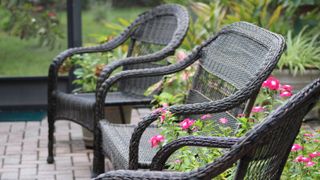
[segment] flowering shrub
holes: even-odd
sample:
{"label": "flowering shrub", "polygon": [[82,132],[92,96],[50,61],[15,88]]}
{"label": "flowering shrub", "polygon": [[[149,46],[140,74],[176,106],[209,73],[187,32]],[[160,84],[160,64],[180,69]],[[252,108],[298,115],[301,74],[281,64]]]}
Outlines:
{"label": "flowering shrub", "polygon": [[301,131],[296,139],[295,143],[292,147],[288,160],[283,173],[283,179],[320,179],[320,170],[319,172],[320,166],[320,128],[316,131],[311,131],[305,127],[301,127]]}
{"label": "flowering shrub", "polygon": [[[215,136],[219,135],[224,136],[230,136],[233,130],[229,127],[224,125],[228,122],[227,118],[222,118],[217,121],[212,120],[212,115],[208,114],[203,115],[196,118],[185,118],[180,122],[178,122],[178,118],[164,108],[159,108],[154,111],[158,112],[162,112],[158,123],[161,129],[161,135],[157,135],[151,138],[150,141],[151,147],[159,147],[180,137],[191,135],[198,136],[200,135]],[[176,152],[171,158],[168,164],[171,170],[185,171],[189,171],[193,169],[204,165],[210,162],[214,159],[222,155],[223,153],[222,151],[212,148],[199,148],[183,147],[180,151]],[[224,176],[230,175],[229,170]]]}
{"label": "flowering shrub", "polygon": [[[255,105],[250,115],[247,119],[243,114],[238,115],[237,122],[240,127],[236,130],[231,129],[228,125],[229,119],[226,117],[216,119],[214,115],[208,114],[192,117],[178,117],[166,110],[167,103],[163,107],[157,108],[155,112],[161,113],[158,124],[161,130],[161,135],[158,135],[151,138],[150,143],[153,148],[157,147],[160,148],[167,143],[184,136],[217,136],[228,137],[232,136],[239,137],[243,135],[255,125],[265,118],[274,108],[285,102],[286,99],[292,95],[293,86],[287,85],[281,85],[277,78],[270,76],[263,84]],[[319,168],[320,152],[319,148],[320,144],[319,135],[316,135],[309,132],[304,132],[298,136],[296,144],[294,144],[282,177],[295,178],[299,177],[303,179],[302,175],[307,175],[312,178],[319,177]],[[167,163],[168,163],[170,169],[181,171],[189,171],[205,165],[211,162],[216,158],[220,156],[225,152],[221,149],[215,148],[183,147],[172,155]],[[232,177],[234,168],[233,167],[219,176],[218,179],[223,179]]]}

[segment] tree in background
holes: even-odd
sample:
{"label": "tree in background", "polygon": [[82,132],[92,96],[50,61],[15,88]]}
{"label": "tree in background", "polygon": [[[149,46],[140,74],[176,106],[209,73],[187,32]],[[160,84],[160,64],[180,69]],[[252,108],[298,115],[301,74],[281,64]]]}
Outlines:
{"label": "tree in background", "polygon": [[2,0],[0,3],[0,28],[4,31],[11,35],[17,36],[23,39],[38,38],[39,42],[39,45],[46,46],[52,49],[58,44],[56,40],[63,38],[63,33],[61,25],[56,13],[57,9],[56,4],[60,4],[56,1],[52,0],[45,1],[43,0]]}

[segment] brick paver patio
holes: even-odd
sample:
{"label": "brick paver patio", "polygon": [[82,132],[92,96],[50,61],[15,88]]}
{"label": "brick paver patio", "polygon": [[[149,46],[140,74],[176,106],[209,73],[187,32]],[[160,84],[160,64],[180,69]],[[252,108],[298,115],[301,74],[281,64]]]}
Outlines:
{"label": "brick paver patio", "polygon": [[[82,138],[82,130],[80,126],[69,121],[59,121],[55,123],[56,127],[55,138],[56,138],[55,151],[56,149],[55,164],[46,164],[47,152],[47,121],[45,119],[40,122],[12,122],[0,123],[0,179],[3,180],[29,180],[33,179],[50,180],[63,180],[74,179],[79,180],[86,179],[90,179],[92,155],[92,151],[85,148]],[[149,109],[134,109],[132,112],[132,123],[138,122],[140,118],[150,112]],[[109,162],[107,162],[106,168],[112,168]]]}

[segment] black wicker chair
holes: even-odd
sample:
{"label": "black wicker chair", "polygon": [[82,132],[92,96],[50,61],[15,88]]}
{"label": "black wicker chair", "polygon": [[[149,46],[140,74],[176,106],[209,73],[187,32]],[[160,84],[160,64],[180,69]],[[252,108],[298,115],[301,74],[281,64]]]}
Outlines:
{"label": "black wicker chair", "polygon": [[[57,83],[58,71],[63,62],[69,57],[76,54],[90,53],[110,51],[119,46],[128,40],[130,40],[129,48],[127,58],[121,61],[113,63],[112,66],[108,66],[100,75],[97,85],[98,90],[101,84],[110,74],[114,70],[120,67],[124,70],[157,67],[163,66],[166,62],[165,58],[174,54],[175,50],[182,42],[187,32],[189,25],[189,18],[187,10],[180,5],[169,4],[159,6],[151,10],[141,14],[130,26],[125,29],[121,35],[104,44],[92,47],[84,47],[68,49],[58,55],[50,66],[49,72],[48,95],[48,117],[49,131],[48,156],[47,163],[53,163],[53,144],[54,122],[57,120],[68,120],[73,121],[92,131],[94,130],[94,116],[95,94],[80,94],[76,95],[63,93],[57,89]],[[147,87],[160,80],[162,76],[156,76],[154,77],[149,77],[137,80],[133,79],[121,81],[119,84],[119,91],[115,92],[109,93],[104,104],[106,106],[115,106],[139,104],[149,104],[152,99],[151,97],[145,97],[143,94]],[[165,61],[161,63],[156,63],[156,61]]]}
{"label": "black wicker chair", "polygon": [[[111,85],[120,80],[125,79],[168,74],[180,71],[197,61],[199,61],[198,69],[193,80],[193,86],[188,95],[186,105],[173,106],[168,109],[173,113],[187,115],[213,113],[215,118],[224,117],[229,118],[228,125],[234,129],[238,126],[235,117],[238,113],[244,112],[248,115],[251,110],[257,94],[262,83],[270,74],[276,65],[285,46],[283,37],[251,24],[243,22],[239,22],[225,27],[216,35],[194,49],[192,52],[184,61],[164,67],[148,69],[124,71],[111,77],[103,82],[97,93],[97,98],[96,113],[97,119],[103,119],[103,110],[104,100]],[[104,160],[103,155],[109,157],[113,163],[115,169],[128,169],[148,168],[155,153],[155,150],[150,148],[148,141],[152,136],[158,133],[156,127],[149,125],[157,119],[158,114],[154,114],[144,118],[137,127],[133,125],[127,125],[113,124],[104,119],[99,122],[99,129],[95,131],[95,138],[94,161],[93,168],[95,175],[104,171]]]}
{"label": "black wicker chair", "polygon": [[[150,171],[121,170],[108,172],[99,176],[96,180],[109,179],[211,179],[220,174],[237,163],[237,169],[233,179],[252,179],[256,180],[273,179],[280,179],[282,172],[295,139],[299,131],[303,118],[307,113],[316,103],[320,95],[320,79],[318,78],[294,96],[284,105],[280,107],[266,118],[263,122],[257,125],[244,136],[240,138],[198,137],[189,136],[178,139],[169,143],[159,150],[153,159]],[[211,163],[205,166],[190,172],[161,172],[168,157],[175,151],[184,146],[197,146],[206,147],[229,148],[224,155],[216,159]],[[211,104],[205,103],[206,108],[200,110],[209,113],[221,112],[219,109],[230,109],[235,105],[225,104],[221,106],[215,103]],[[183,109],[178,113],[189,112],[184,110],[192,108],[188,105],[184,109],[183,106],[177,106],[168,109],[178,110]]]}

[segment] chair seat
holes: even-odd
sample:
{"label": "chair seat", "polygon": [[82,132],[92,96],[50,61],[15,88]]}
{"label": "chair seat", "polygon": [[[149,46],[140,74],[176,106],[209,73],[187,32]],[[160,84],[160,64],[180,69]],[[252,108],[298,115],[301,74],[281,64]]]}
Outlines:
{"label": "chair seat", "polygon": [[93,131],[93,127],[94,107],[95,102],[93,98],[79,98],[76,96],[72,94],[67,94],[63,92],[56,92],[54,95],[56,99],[56,112],[54,118],[56,120],[70,120],[79,124],[91,131]]}
{"label": "chair seat", "polygon": [[[93,124],[95,97],[94,93],[69,94],[62,92],[57,92],[55,95],[57,99],[57,107],[56,111],[57,111],[55,118],[56,120],[63,119],[70,120],[80,124],[88,129],[88,130],[93,131]],[[111,92],[110,94],[109,92],[105,101],[105,106],[131,105],[150,104],[152,99],[149,97],[134,95],[127,94],[120,92]]]}
{"label": "chair seat", "polygon": [[[102,144],[103,150],[105,154],[112,162],[115,169],[128,169],[129,161],[129,147],[130,141],[133,131],[136,126],[134,125],[116,124],[112,124],[103,120],[99,123],[101,131],[103,140]],[[145,142],[140,144],[139,151],[139,168],[147,168],[151,165],[151,161],[157,150],[157,148],[151,148],[151,144],[148,143],[151,137],[159,134],[158,128],[153,127],[149,127],[142,136],[140,143],[141,142]]]}
{"label": "chair seat", "polygon": [[[148,104],[151,102],[152,98],[153,97],[140,96],[142,95],[129,94],[121,92],[108,92],[105,102],[105,106],[124,105],[135,105],[144,104]],[[83,98],[94,99],[94,93],[82,93],[80,94],[75,94],[74,96],[80,97]]]}

